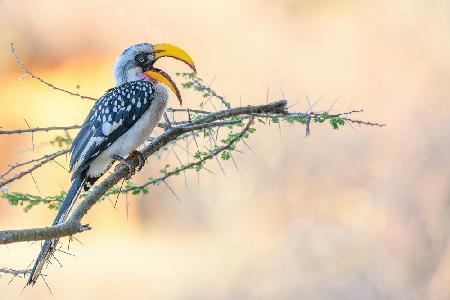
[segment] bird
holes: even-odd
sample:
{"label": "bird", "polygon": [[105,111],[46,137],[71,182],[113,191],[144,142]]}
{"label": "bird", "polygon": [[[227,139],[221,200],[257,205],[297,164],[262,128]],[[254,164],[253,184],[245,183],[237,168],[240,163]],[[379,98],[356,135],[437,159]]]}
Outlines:
{"label": "bird", "polygon": [[[129,170],[129,178],[133,175],[136,170],[140,170],[145,162],[143,155],[136,149],[148,139],[151,133],[160,120],[167,105],[170,90],[175,94],[181,106],[182,100],[180,92],[176,85],[169,75],[162,70],[155,67],[154,62],[163,57],[171,57],[184,63],[196,73],[194,62],[187,52],[177,46],[165,43],[159,44],[153,44],[146,42],[130,46],[117,58],[114,70],[116,86],[106,91],[104,95],[96,101],[72,143],[70,151],[71,155],[70,162],[71,186],[67,193],[53,222],[53,226],[65,221],[82,190],[88,191],[97,180],[117,161],[123,163]],[[27,284],[33,286],[37,281],[44,267],[49,261],[56,249],[59,239],[52,239],[45,241],[30,273]],[[126,156],[138,158],[139,163],[137,167],[127,163]]]}

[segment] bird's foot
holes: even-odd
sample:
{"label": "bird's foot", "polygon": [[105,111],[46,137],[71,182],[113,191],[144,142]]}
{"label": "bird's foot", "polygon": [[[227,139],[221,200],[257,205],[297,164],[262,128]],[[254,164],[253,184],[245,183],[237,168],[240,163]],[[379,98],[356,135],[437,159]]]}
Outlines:
{"label": "bird's foot", "polygon": [[118,155],[113,155],[113,159],[117,160],[129,170],[128,175],[124,178],[126,179],[130,179],[136,172],[141,170],[145,163],[145,159],[144,155],[140,152],[136,150],[134,150],[134,151],[130,153],[128,157],[125,159],[122,157]]}
{"label": "bird's foot", "polygon": [[135,150],[131,152],[127,158],[127,159],[131,159],[134,161],[136,158],[138,163],[136,166],[136,170],[139,171],[142,169],[145,164],[145,158],[143,154],[139,151]]}
{"label": "bird's foot", "polygon": [[125,177],[126,180],[130,179],[135,173],[136,171],[136,165],[133,163],[128,161],[124,158],[118,155],[113,155],[113,159],[114,159],[120,162],[120,164],[116,166],[116,169],[121,165],[125,166],[128,170],[128,174]]}

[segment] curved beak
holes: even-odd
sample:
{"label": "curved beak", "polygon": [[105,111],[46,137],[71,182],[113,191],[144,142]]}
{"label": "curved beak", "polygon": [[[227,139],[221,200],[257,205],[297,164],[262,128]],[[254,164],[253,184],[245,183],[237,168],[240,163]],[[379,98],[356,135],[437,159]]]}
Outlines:
{"label": "curved beak", "polygon": [[168,44],[156,44],[158,45],[154,45],[155,56],[155,60],[156,60],[162,57],[171,57],[181,61],[187,64],[193,71],[193,72],[197,72],[193,61],[191,57],[182,49],[181,48],[174,45]]}
{"label": "curved beak", "polygon": [[[196,69],[192,58],[184,50],[176,46],[169,44],[158,44],[153,46],[154,52],[155,61],[162,57],[171,57],[181,61],[188,65],[196,73]],[[146,71],[144,74],[164,84],[170,88],[176,95],[181,105],[182,104],[182,100],[180,92],[170,76],[161,70],[154,68]]]}

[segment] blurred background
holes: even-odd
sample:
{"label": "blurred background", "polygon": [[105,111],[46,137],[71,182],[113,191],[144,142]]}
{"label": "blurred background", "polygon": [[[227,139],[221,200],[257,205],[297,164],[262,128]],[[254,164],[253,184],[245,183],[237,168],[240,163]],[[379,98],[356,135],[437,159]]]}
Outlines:
{"label": "blurred background", "polygon": [[[217,175],[187,173],[187,189],[183,177],[170,178],[169,183],[179,197],[179,202],[164,185],[152,189],[142,209],[139,197],[129,196],[128,219],[123,197],[115,210],[111,200],[99,203],[85,219],[95,230],[75,236],[83,243],[71,242],[69,252],[77,256],[57,255],[64,268],[54,264],[46,270],[47,280],[55,296],[51,296],[43,281],[22,291],[25,280],[1,275],[0,286],[1,299],[236,299],[450,299],[450,185],[450,101],[450,2],[445,0],[386,0],[376,1],[334,0],[104,1],[26,1],[0,0],[0,126],[4,129],[27,128],[24,118],[31,126],[80,125],[93,103],[49,89],[28,77],[19,81],[22,74],[9,50],[10,42],[15,42],[18,53],[31,70],[56,85],[88,95],[98,97],[114,84],[112,71],[116,57],[129,45],[145,41],[173,43],[186,49],[195,60],[200,77],[209,82],[235,105],[265,103],[268,89],[270,101],[282,98],[281,89],[294,110],[307,110],[306,95],[313,100],[323,98],[316,106],[317,110],[329,109],[338,98],[334,111],[364,108],[361,118],[388,124],[385,128],[345,127],[335,132],[328,126],[313,126],[311,137],[304,139],[304,128],[295,126],[268,126],[260,125],[249,141],[253,154],[241,144],[238,148],[246,154],[235,154],[238,172],[231,161],[224,163],[225,177],[214,160],[207,167]],[[35,134],[36,147],[33,152],[30,135],[0,136],[0,172],[6,171],[8,164],[40,156],[55,149],[41,146],[55,135]],[[19,182],[8,186],[9,190],[52,196],[70,185],[69,173],[55,163],[34,172],[39,192],[29,175]],[[49,225],[56,212],[38,206],[27,213],[0,200],[0,230]],[[39,243],[21,243],[0,247],[0,267],[23,269],[39,254]],[[175,161],[172,154],[159,160],[152,158],[144,170],[133,178],[137,184],[156,174],[162,163]],[[169,73],[186,70],[184,65],[167,59],[157,63]],[[185,107],[197,107],[200,98],[183,90]],[[57,162],[67,167],[67,159],[60,157]],[[178,149],[179,156],[186,162],[186,153]],[[172,96],[170,106],[178,105]]]}

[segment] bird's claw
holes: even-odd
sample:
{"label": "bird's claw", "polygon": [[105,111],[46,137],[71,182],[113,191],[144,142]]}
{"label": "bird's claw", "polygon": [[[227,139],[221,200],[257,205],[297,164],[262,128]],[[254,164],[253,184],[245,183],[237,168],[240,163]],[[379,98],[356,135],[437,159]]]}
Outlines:
{"label": "bird's claw", "polygon": [[136,170],[139,171],[142,169],[145,164],[145,158],[143,154],[139,151],[135,150],[132,152],[131,152],[127,159],[137,159],[138,163],[136,166]]}
{"label": "bird's claw", "polygon": [[136,166],[125,159],[118,155],[113,155],[113,158],[116,160],[120,162],[120,164],[116,166],[116,170],[119,166],[124,165],[128,170],[128,172],[126,176],[125,177],[126,180],[130,179],[135,173],[136,171]]}
{"label": "bird's claw", "polygon": [[134,150],[134,151],[130,153],[128,157],[125,159],[118,155],[114,155],[113,158],[118,161],[124,166],[128,169],[128,173],[125,179],[129,179],[137,172],[135,171],[140,171],[143,167],[145,163],[145,159],[144,155],[140,152],[136,150]]}

